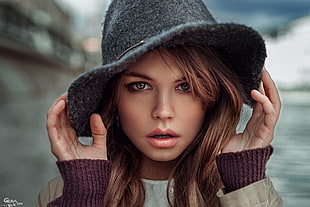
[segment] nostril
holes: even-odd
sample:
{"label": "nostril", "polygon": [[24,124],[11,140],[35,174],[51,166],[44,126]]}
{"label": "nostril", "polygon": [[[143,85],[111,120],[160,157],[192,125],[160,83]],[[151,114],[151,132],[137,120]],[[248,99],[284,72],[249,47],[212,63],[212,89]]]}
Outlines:
{"label": "nostril", "polygon": [[174,116],[172,111],[170,110],[162,110],[160,111],[154,111],[153,113],[153,117],[156,119],[170,119]]}

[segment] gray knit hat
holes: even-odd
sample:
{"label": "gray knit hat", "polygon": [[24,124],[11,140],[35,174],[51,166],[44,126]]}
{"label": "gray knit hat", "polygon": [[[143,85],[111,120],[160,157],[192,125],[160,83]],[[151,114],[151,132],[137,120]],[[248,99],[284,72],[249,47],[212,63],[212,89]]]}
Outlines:
{"label": "gray knit hat", "polygon": [[106,98],[106,88],[115,75],[123,71],[136,61],[143,55],[152,50],[161,46],[192,43],[197,44],[204,45],[216,51],[226,66],[236,72],[239,77],[244,89],[244,102],[249,105],[253,105],[254,101],[249,94],[252,89],[258,89],[260,84],[261,74],[266,55],[266,51],[264,41],[258,33],[249,27],[242,25],[230,23],[223,24],[217,23],[201,0],[113,0],[106,14],[102,37],[102,66],[83,74],[72,83],[68,90],[68,107],[70,118],[78,136],[91,136],[89,121],[91,113],[100,113],[103,108],[103,104]]}

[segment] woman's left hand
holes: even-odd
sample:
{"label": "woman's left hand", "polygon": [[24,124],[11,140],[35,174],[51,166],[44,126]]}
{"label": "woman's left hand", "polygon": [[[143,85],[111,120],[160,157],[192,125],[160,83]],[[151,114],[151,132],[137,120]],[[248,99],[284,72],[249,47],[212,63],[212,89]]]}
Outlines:
{"label": "woman's left hand", "polygon": [[257,101],[253,109],[252,115],[243,133],[237,134],[232,137],[222,150],[222,153],[239,151],[249,149],[266,147],[270,144],[274,136],[274,129],[278,120],[281,106],[281,102],[279,96],[278,91],[275,84],[271,78],[268,72],[264,70],[262,76],[262,85],[260,89],[260,92],[256,90],[252,90],[251,93],[252,98]]}

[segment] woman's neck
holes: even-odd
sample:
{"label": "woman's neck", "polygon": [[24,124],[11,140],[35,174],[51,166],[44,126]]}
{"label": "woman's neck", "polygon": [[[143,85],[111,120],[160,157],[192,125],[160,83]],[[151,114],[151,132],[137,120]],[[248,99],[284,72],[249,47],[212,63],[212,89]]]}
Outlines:
{"label": "woman's neck", "polygon": [[170,173],[174,166],[175,162],[176,161],[166,161],[168,162],[156,161],[152,160],[144,156],[143,156],[140,170],[140,174],[141,178],[153,180],[167,180],[169,177]]}

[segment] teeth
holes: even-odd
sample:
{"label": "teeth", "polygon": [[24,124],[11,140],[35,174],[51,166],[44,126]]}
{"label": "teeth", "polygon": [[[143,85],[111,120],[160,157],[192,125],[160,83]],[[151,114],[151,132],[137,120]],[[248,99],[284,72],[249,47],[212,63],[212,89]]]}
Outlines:
{"label": "teeth", "polygon": [[166,135],[155,135],[152,137],[162,139],[174,137],[168,134],[164,134]]}

